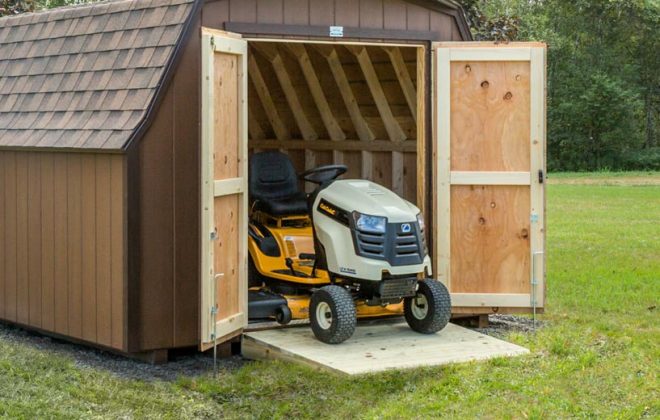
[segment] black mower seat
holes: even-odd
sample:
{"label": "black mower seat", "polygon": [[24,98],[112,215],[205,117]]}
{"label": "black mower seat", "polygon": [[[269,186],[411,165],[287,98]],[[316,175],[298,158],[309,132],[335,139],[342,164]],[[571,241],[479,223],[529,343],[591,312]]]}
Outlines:
{"label": "black mower seat", "polygon": [[307,213],[307,202],[306,195],[299,190],[296,172],[288,156],[278,151],[268,151],[253,154],[250,159],[249,166],[249,188],[250,200],[255,210],[259,210],[271,215],[276,216],[303,215]]}
{"label": "black mower seat", "polygon": [[307,204],[306,195],[303,193],[299,193],[294,196],[278,199],[274,199],[256,200],[254,204],[254,209],[259,210],[274,216],[299,215],[307,214]]}

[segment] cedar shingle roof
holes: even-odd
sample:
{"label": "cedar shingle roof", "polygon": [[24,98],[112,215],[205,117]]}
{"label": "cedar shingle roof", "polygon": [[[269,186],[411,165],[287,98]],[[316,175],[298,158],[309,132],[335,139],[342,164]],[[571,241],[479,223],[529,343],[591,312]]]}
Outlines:
{"label": "cedar shingle roof", "polygon": [[157,91],[193,8],[194,0],[115,0],[106,2],[9,17],[0,18],[0,147],[75,148],[105,150],[120,150],[125,146],[134,131],[144,119]]}

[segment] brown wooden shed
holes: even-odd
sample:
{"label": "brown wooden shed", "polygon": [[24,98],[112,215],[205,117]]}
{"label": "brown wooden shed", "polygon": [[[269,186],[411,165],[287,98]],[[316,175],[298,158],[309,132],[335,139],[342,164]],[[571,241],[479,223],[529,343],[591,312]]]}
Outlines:
{"label": "brown wooden shed", "polygon": [[[343,162],[351,168],[350,175],[382,183],[422,208],[433,233],[431,244],[439,278],[452,286],[456,313],[489,313],[495,311],[529,311],[543,306],[543,234],[544,108],[544,47],[536,44],[440,46],[439,41],[470,41],[469,29],[458,4],[450,0],[117,0],[0,19],[0,320],[125,353],[164,355],[168,349],[197,346],[203,349],[238,335],[245,322],[245,251],[240,226],[246,215],[244,182],[247,150],[279,149],[287,152],[299,170],[324,163]],[[490,101],[472,85],[476,76],[492,81]],[[504,206],[493,217],[497,228],[486,231],[481,225],[496,201]],[[232,275],[217,288],[209,288],[219,264]],[[209,229],[214,223],[227,238],[210,244]],[[223,214],[214,218],[204,211],[222,202]],[[490,117],[499,108],[513,118]],[[206,170],[221,158],[229,166]],[[220,314],[208,310],[218,302]],[[492,104],[480,109],[480,99]]]}

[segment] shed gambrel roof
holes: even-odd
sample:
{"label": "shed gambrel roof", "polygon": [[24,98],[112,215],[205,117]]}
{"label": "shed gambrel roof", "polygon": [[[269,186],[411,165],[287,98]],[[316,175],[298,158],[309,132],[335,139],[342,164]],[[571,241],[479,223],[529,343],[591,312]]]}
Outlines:
{"label": "shed gambrel roof", "polygon": [[0,147],[59,149],[122,150],[145,119],[174,56],[192,14],[195,0],[116,0],[82,6],[70,7],[0,19]]}

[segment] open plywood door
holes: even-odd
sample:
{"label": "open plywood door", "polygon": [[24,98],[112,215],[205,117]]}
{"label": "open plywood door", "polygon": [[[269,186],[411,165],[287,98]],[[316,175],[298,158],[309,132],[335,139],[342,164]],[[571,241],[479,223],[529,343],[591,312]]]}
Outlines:
{"label": "open plywood door", "polygon": [[545,45],[537,43],[439,43],[434,45],[435,77],[435,126],[434,133],[435,157],[434,178],[436,183],[435,212],[435,259],[438,279],[444,282],[450,290],[455,313],[465,312],[484,313],[523,308],[533,310],[543,307],[545,282],[545,219],[544,215],[545,135]]}
{"label": "open plywood door", "polygon": [[204,29],[202,33],[202,217],[201,235],[202,261],[201,349],[206,349],[241,333],[247,322],[247,77],[247,43],[239,35]]}

